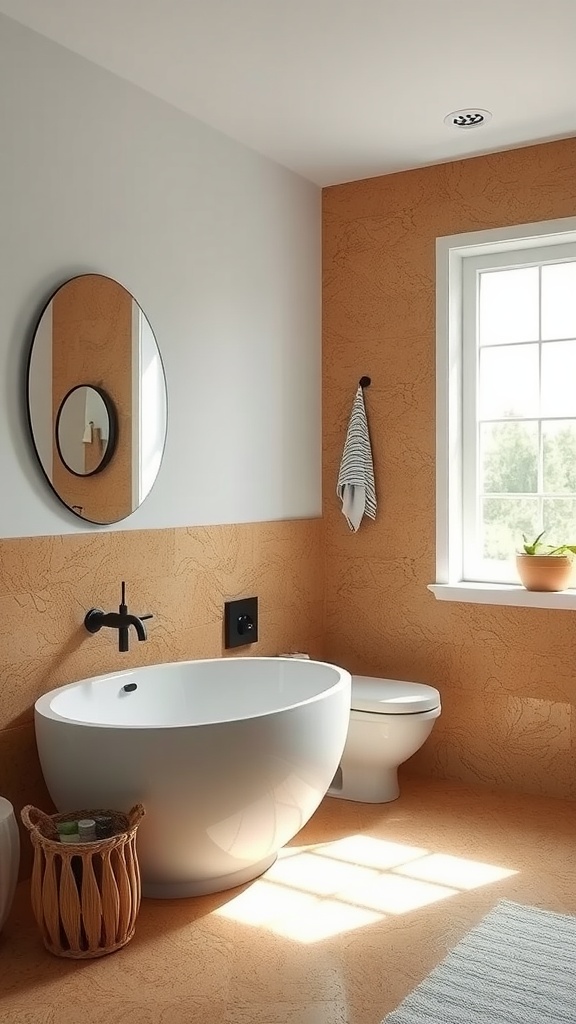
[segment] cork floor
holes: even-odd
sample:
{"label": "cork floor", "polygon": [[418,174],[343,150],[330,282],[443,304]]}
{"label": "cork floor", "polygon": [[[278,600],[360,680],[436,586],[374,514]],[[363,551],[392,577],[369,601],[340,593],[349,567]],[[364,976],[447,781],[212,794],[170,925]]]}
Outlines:
{"label": "cork floor", "polygon": [[0,1021],[9,1024],[290,1024],[377,1024],[501,897],[559,912],[576,913],[576,858],[574,854],[575,803],[520,796],[428,780],[406,780],[399,801],[377,806],[326,799],[309,823],[261,880],[227,893],[184,901],[143,901],[136,936],[124,950],[103,959],[80,963],[55,958],[43,950],[28,905],[28,883],[20,884],[13,910],[0,938]]}

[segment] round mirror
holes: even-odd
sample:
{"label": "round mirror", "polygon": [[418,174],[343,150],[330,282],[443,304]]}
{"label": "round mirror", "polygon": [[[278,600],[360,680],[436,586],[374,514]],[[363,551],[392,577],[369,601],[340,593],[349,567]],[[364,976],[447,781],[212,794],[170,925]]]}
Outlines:
{"label": "round mirror", "polygon": [[116,417],[114,408],[106,393],[99,388],[83,385],[73,387],[64,398],[58,411],[55,430],[58,454],[67,469],[72,473],[79,476],[88,476],[102,471],[111,459],[114,452],[116,437]]}
{"label": "round mirror", "polygon": [[137,509],[150,491],[158,473],[164,450],[167,421],[166,385],[160,354],[151,326],[136,300],[120,284],[102,275],[90,274],[73,278],[60,287],[49,300],[36,327],[29,358],[27,381],[28,414],[35,450],[48,481],[60,500],[81,519],[98,524],[119,522]]}

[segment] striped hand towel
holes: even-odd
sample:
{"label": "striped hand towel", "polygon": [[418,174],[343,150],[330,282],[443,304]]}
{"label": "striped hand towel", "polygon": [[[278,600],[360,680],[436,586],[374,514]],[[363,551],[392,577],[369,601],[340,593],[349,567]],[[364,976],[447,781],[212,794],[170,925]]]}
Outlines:
{"label": "striped hand towel", "polygon": [[337,487],[337,493],[342,502],[342,510],[352,531],[357,532],[364,514],[375,520],[377,507],[372,454],[364,400],[363,389],[359,386],[355,395],[339,472]]}

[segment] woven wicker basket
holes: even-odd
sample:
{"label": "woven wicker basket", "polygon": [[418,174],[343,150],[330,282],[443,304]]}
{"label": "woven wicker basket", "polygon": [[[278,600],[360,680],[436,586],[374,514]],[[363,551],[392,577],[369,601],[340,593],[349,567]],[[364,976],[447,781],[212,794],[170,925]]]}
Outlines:
{"label": "woven wicker basket", "polygon": [[[132,939],[141,896],[140,875],[136,852],[136,832],[145,809],[139,803],[128,814],[107,810],[82,810],[49,816],[29,804],[21,812],[22,821],[30,833],[34,851],[34,860],[31,887],[32,908],[46,948],[57,956],[79,959],[98,957],[118,950]],[[114,835],[108,838],[80,844],[62,844],[58,838],[56,823],[106,815],[112,818]]]}

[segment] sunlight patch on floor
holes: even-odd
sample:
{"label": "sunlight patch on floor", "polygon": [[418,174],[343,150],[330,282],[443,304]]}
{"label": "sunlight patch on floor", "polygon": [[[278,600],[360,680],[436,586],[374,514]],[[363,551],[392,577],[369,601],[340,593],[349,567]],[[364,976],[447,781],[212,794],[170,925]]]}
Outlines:
{"label": "sunlight patch on floor", "polygon": [[304,851],[300,852],[297,856],[286,859],[279,859],[266,873],[267,880],[284,884],[293,888],[321,895],[344,895],[348,889],[356,885],[371,885],[381,876],[377,870],[363,867],[356,864],[317,856],[315,852]]}
{"label": "sunlight patch on floor", "polygon": [[241,923],[266,928],[279,935],[304,943],[314,942],[376,922],[383,917],[378,911],[343,903],[336,899],[317,896],[270,882],[265,875],[229,903],[217,909],[214,913]]}
{"label": "sunlight patch on floor", "polygon": [[[313,848],[315,855],[334,859],[343,860],[351,864],[367,866],[382,870],[419,858],[429,853],[426,849],[373,838],[369,836],[358,834]],[[284,851],[280,852],[281,857]]]}
{"label": "sunlight patch on floor", "polygon": [[442,854],[431,854],[414,863],[395,867],[394,871],[400,874],[455,887],[460,890],[470,890],[503,879],[517,872],[484,863]]}
{"label": "sunlight patch on floor", "polygon": [[345,897],[346,900],[379,911],[385,915],[389,914],[398,915],[426,906],[457,894],[458,890],[443,886],[390,874],[382,874],[370,885],[363,884],[351,888]]}
{"label": "sunlight patch on floor", "polygon": [[281,852],[277,861],[264,876],[213,913],[245,924],[267,928],[277,934],[304,943],[311,943],[373,923],[389,915],[400,915],[516,874],[515,870],[356,834],[334,842],[306,848],[289,847]]}

